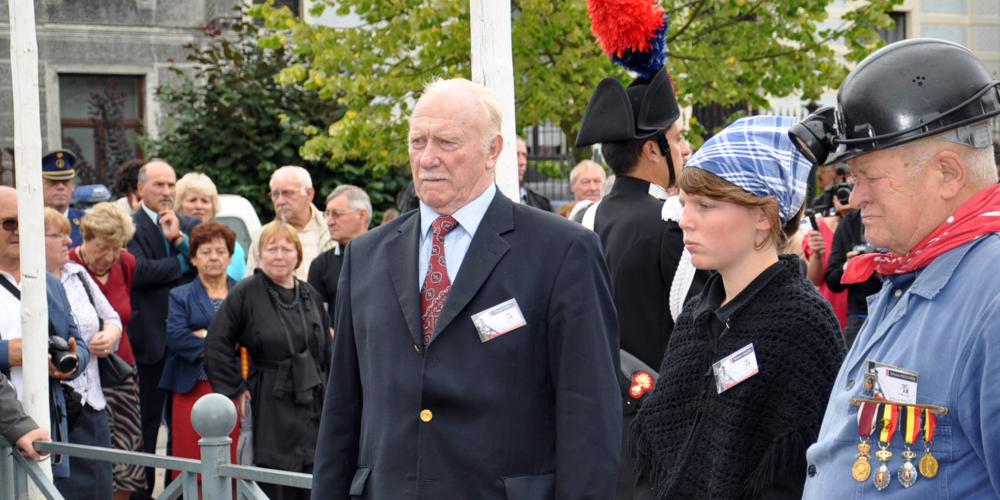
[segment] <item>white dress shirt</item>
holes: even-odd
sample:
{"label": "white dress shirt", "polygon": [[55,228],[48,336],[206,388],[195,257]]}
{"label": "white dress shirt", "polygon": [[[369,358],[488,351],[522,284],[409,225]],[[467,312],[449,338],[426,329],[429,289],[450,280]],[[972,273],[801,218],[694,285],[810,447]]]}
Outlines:
{"label": "white dress shirt", "polygon": [[[444,237],[445,257],[449,280],[453,284],[476,231],[497,192],[496,184],[490,184],[488,188],[479,196],[455,212],[452,216],[458,222],[458,226]],[[421,234],[419,252],[419,259],[418,288],[422,287],[428,268],[431,249],[431,225],[440,215],[422,201],[420,201],[420,216]]]}
{"label": "white dress shirt", "polygon": [[[5,289],[0,289],[0,318],[5,318],[5,320],[0,322],[0,339],[7,341],[21,338],[21,315],[20,300],[16,298]],[[19,401],[22,397],[23,385],[23,370],[21,366],[10,367],[10,381],[16,388]],[[0,271],[0,279],[5,279],[20,291],[20,284],[12,275],[4,271]]]}

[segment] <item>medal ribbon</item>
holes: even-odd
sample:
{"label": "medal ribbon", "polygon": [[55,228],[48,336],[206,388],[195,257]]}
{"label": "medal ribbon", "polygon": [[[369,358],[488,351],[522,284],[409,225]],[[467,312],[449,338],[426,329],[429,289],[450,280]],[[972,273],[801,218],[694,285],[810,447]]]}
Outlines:
{"label": "medal ribbon", "polygon": [[936,426],[936,414],[930,411],[930,409],[924,409],[924,441],[929,445],[933,442]]}
{"label": "medal ribbon", "polygon": [[858,413],[858,433],[861,438],[868,439],[874,431],[876,421],[875,417],[878,409],[879,404],[872,402],[863,402]]}
{"label": "medal ribbon", "polygon": [[883,424],[879,441],[888,444],[890,443],[898,425],[899,413],[899,409],[897,405],[893,404],[883,404],[882,421]]}
{"label": "medal ribbon", "polygon": [[921,419],[923,411],[914,406],[906,406],[906,427],[904,440],[907,446],[913,445],[917,440],[921,432]]}

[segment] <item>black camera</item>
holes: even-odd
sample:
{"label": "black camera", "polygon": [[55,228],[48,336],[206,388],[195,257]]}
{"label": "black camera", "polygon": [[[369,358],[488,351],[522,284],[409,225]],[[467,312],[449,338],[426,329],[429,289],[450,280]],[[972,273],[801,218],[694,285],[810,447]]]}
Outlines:
{"label": "black camera", "polygon": [[48,350],[53,364],[58,371],[65,373],[71,373],[77,369],[79,364],[79,360],[77,354],[72,351],[67,340],[55,335],[49,335]]}

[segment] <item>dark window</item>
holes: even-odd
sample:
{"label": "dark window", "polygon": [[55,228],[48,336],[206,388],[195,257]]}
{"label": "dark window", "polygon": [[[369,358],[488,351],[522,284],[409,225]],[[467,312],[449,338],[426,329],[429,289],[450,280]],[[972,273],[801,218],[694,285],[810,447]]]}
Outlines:
{"label": "dark window", "polygon": [[122,162],[141,155],[136,138],[142,134],[144,109],[144,76],[113,75],[59,74],[59,85],[61,126],[63,148],[74,152],[78,157],[77,171],[82,184],[97,183],[109,183],[115,170]]}
{"label": "dark window", "polygon": [[878,32],[880,37],[888,44],[889,44],[906,39],[906,13],[902,12],[890,12],[889,15],[893,22],[893,26],[885,29],[879,29]]}

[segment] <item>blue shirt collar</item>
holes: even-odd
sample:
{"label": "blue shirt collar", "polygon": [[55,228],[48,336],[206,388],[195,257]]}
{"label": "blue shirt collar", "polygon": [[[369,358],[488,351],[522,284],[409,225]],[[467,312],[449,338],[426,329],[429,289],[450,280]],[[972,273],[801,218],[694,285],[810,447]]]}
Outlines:
{"label": "blue shirt collar", "polygon": [[904,275],[887,277],[895,287],[904,287],[911,282],[909,291],[926,299],[931,300],[946,286],[966,254],[979,242],[987,238],[997,236],[994,234],[990,234],[972,241],[942,254],[936,258],[925,268],[916,272]]}
{"label": "blue shirt collar", "polygon": [[[474,235],[497,191],[496,185],[492,182],[479,196],[459,209],[452,215],[459,224],[459,226],[471,236],[475,236]],[[420,210],[421,238],[426,237],[433,221],[441,216],[429,206],[420,201]]]}

